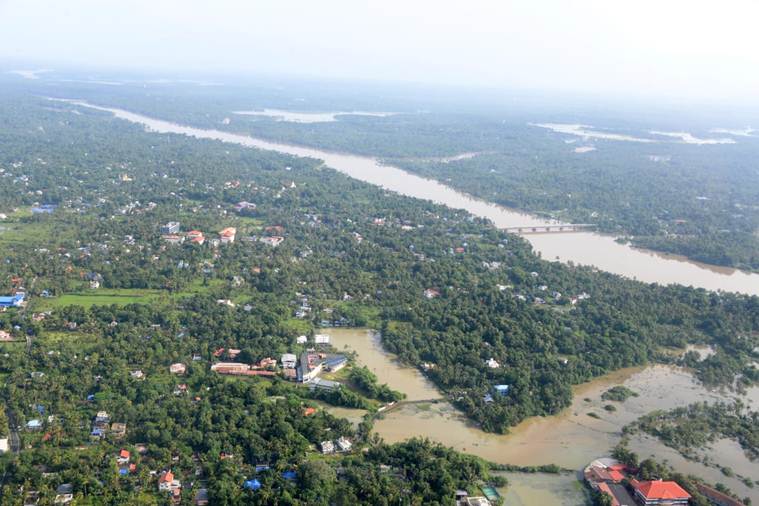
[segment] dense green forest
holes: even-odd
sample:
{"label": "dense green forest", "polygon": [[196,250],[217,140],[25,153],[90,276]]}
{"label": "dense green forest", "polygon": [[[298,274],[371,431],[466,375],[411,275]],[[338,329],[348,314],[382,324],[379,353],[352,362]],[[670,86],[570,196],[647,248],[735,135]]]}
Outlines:
{"label": "dense green forest", "polygon": [[[438,180],[486,200],[568,222],[597,224],[599,230],[630,240],[635,245],[683,255],[704,262],[750,270],[759,270],[759,184],[755,162],[759,141],[751,137],[736,137],[736,144],[694,145],[672,142],[650,144],[603,140],[591,141],[542,129],[531,124],[540,120],[557,121],[544,107],[529,108],[517,104],[508,108],[494,101],[489,110],[470,96],[450,97],[446,104],[421,92],[415,101],[401,93],[377,92],[361,99],[340,86],[341,100],[334,89],[293,89],[288,96],[287,87],[187,88],[177,86],[112,90],[83,85],[67,93],[83,93],[101,105],[121,106],[150,115],[205,127],[213,127],[303,145],[374,156],[418,174]],[[342,116],[335,122],[301,124],[257,116],[235,115],[232,111],[264,109],[273,107],[291,110],[373,110],[402,112],[388,117]],[[613,132],[650,136],[645,130],[656,126],[602,115],[596,118],[583,114],[582,121],[599,121],[598,127],[611,127]],[[692,126],[701,137],[721,137],[697,122]],[[671,117],[664,121],[673,129],[688,129]],[[569,123],[576,123],[577,113],[557,113]],[[574,153],[574,149],[581,144],[596,148],[594,152]],[[459,160],[448,157],[468,152],[477,155]]]}
{"label": "dense green forest", "polygon": [[[314,334],[323,320],[382,329],[384,345],[411,364],[422,368],[448,398],[486,430],[502,432],[528,416],[551,414],[569,405],[572,385],[625,366],[672,359],[661,348],[707,343],[730,360],[693,363],[706,382],[730,383],[740,374],[748,383],[757,378],[752,364],[759,339],[759,298],[678,287],[647,285],[586,268],[544,261],[535,256],[527,243],[465,213],[391,194],[336,173],[317,162],[173,135],[155,135],[104,114],[5,88],[0,97],[0,253],[0,282],[5,292],[22,285],[28,294],[28,307],[0,312],[0,328],[14,339],[0,344],[0,398],[21,429],[22,452],[3,456],[3,504],[18,504],[21,490],[39,490],[48,501],[59,483],[72,483],[83,504],[161,503],[151,471],[172,468],[185,485],[181,500],[188,505],[202,484],[215,504],[448,503],[457,488],[469,489],[489,479],[485,463],[420,440],[389,446],[373,437],[368,419],[357,426],[329,414],[329,404],[373,409],[398,396],[365,370],[351,366],[348,375],[356,388],[325,395],[281,379],[221,377],[208,370],[218,348],[240,348],[239,359],[252,363],[290,351],[304,351],[296,336]],[[125,439],[90,442],[90,424],[99,410],[128,427]],[[158,229],[168,221],[179,221],[183,230],[203,230],[210,240],[205,245],[167,244]],[[349,436],[364,451],[332,456],[319,455],[320,441]],[[131,449],[136,471],[120,475],[115,463],[119,448]],[[216,248],[209,242],[224,227],[237,227],[238,240]],[[313,311],[300,319],[295,310],[306,295]],[[275,247],[260,241],[274,230],[285,239]],[[261,489],[244,491],[243,482],[257,475]],[[57,205],[52,214],[30,212],[37,204]],[[172,363],[188,365],[183,377],[168,372]],[[23,429],[35,418],[43,422],[39,431]],[[506,395],[495,395],[497,384],[510,385]],[[234,209],[240,201],[255,203],[255,208]],[[272,468],[256,475],[256,464]]]}

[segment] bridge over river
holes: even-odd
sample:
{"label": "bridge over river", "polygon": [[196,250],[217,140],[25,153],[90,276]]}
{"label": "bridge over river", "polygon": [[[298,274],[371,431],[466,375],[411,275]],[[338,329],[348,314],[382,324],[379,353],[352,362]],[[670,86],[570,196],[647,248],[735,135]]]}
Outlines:
{"label": "bridge over river", "polygon": [[532,234],[539,233],[543,234],[550,233],[567,233],[587,231],[595,228],[596,224],[548,224],[546,225],[535,225],[515,226],[503,227],[504,230],[510,233],[521,234]]}

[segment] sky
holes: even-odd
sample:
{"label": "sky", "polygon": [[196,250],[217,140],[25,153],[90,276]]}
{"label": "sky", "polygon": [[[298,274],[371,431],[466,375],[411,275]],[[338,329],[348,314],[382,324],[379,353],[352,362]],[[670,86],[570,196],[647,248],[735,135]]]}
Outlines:
{"label": "sky", "polygon": [[0,0],[0,61],[22,68],[84,66],[109,70],[145,70],[166,74],[186,72],[258,74],[397,81],[612,96],[693,98],[737,102],[748,100],[759,101],[759,28],[759,2],[752,0],[457,0],[211,0]]}

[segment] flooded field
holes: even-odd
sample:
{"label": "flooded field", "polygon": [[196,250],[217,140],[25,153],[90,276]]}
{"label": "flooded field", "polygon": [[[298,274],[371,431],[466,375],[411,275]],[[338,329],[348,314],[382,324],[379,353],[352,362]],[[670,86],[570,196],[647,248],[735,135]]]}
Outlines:
{"label": "flooded field", "polygon": [[[571,406],[555,416],[530,418],[513,428],[509,434],[501,435],[483,432],[447,401],[408,404],[386,413],[374,423],[374,431],[388,442],[397,442],[413,437],[426,437],[465,452],[480,456],[492,462],[528,466],[554,463],[569,469],[580,469],[595,458],[608,454],[621,438],[621,428],[653,410],[666,410],[702,401],[713,402],[735,397],[734,393],[708,390],[694,380],[689,372],[680,368],[658,365],[630,368],[614,372],[573,388],[574,398]],[[433,399],[441,395],[420,371],[402,364],[391,354],[382,349],[378,334],[366,329],[330,329],[333,344],[339,349],[347,348],[357,352],[359,361],[371,369],[382,383],[409,394],[409,400]],[[700,476],[711,482],[722,482],[741,495],[759,499],[759,492],[748,488],[737,479],[724,476],[718,468],[687,460],[674,450],[647,436],[636,436],[630,447],[642,457],[654,456],[658,461],[666,461],[681,471]],[[750,471],[759,466],[747,461],[739,446],[720,443],[709,452],[710,460],[723,466],[737,467],[748,462]],[[614,385],[624,385],[638,394],[622,403],[602,400],[601,395]],[[526,481],[521,493],[529,495],[529,485]],[[614,404],[616,411],[610,412],[603,407]]]}
{"label": "flooded field", "polygon": [[556,506],[581,506],[587,504],[588,494],[583,486],[573,474],[519,473],[503,472],[498,474],[504,476],[509,482],[507,487],[498,489],[506,505],[517,506],[551,505]]}

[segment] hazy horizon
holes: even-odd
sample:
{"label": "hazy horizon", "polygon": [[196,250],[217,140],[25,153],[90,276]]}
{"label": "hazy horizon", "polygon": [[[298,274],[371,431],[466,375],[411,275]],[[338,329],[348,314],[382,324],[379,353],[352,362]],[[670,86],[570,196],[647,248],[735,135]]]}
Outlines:
{"label": "hazy horizon", "polygon": [[757,102],[754,90],[759,88],[759,59],[752,24],[759,16],[759,4],[738,0],[719,3],[675,0],[663,4],[649,0],[625,3],[545,0],[539,2],[463,3],[450,1],[402,3],[396,0],[379,3],[330,0],[316,4],[291,0],[264,5],[228,0],[208,4],[192,1],[167,0],[160,2],[136,0],[127,4],[79,0],[62,3],[43,0],[0,0],[0,60],[28,67],[80,67],[157,73],[250,74],[391,82],[406,82],[556,94],[613,97],[619,99],[726,103]]}

